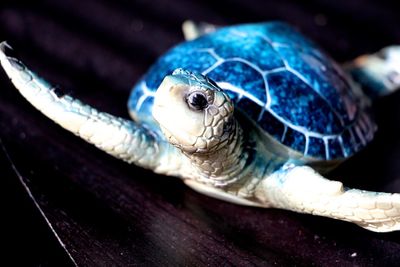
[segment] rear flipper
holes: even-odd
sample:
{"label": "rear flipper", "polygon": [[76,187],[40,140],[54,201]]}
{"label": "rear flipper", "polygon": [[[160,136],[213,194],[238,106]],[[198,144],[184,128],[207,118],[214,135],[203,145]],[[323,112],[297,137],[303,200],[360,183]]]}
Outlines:
{"label": "rear flipper", "polygon": [[344,66],[348,71],[356,82],[361,84],[366,93],[372,98],[386,95],[396,90],[400,87],[400,46],[389,46],[374,54],[361,56],[357,58],[352,62]]}
{"label": "rear flipper", "polygon": [[369,230],[377,232],[386,232],[400,230],[400,194],[382,193],[360,190],[344,188],[341,182],[326,179],[309,167],[305,166],[301,167],[289,167],[276,172],[261,182],[256,191],[256,197],[267,206],[291,210],[293,211],[328,217],[351,222]]}
{"label": "rear flipper", "polygon": [[190,20],[188,20],[183,23],[182,27],[183,35],[184,33],[185,40],[189,41],[197,38],[205,34],[213,32],[218,28],[216,25],[211,24],[202,22],[198,23],[195,22]]}

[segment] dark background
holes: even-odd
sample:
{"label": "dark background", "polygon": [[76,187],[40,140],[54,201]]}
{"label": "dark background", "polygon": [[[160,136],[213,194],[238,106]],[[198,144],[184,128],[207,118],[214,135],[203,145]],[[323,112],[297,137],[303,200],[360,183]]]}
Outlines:
{"label": "dark background", "polygon": [[[256,266],[398,266],[400,261],[400,233],[380,234],[369,232],[349,223],[279,210],[242,207],[212,199],[196,193],[182,185],[178,179],[159,176],[116,160],[82,141],[53,123],[28,104],[0,71],[0,176],[1,216],[0,235],[1,249],[0,261],[26,266],[68,266],[76,264],[83,266],[119,266],[134,265],[157,266],[213,266],[217,265]],[[50,81],[63,87],[65,91],[100,109],[127,118],[126,103],[131,87],[159,55],[183,39],[180,27],[185,18],[225,25],[244,22],[283,20],[294,25],[318,43],[339,62],[347,61],[361,54],[375,51],[386,45],[400,43],[400,23],[399,8],[393,2],[360,0],[336,1],[267,1],[257,0],[235,1],[166,1],[161,0],[143,1],[116,0],[112,1],[79,0],[65,1],[37,1],[33,4],[2,0],[0,4],[0,39],[7,39],[16,49],[25,63]],[[342,180],[349,186],[372,190],[400,192],[400,92],[376,101],[374,108],[377,121],[380,127],[374,142],[366,149],[340,166],[330,177]]]}

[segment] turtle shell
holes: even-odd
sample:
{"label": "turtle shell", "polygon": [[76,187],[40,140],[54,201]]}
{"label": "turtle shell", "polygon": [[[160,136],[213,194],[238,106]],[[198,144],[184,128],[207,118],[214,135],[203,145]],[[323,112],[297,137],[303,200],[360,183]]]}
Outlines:
{"label": "turtle shell", "polygon": [[155,125],[151,115],[154,94],[164,77],[170,74],[178,67],[202,73],[211,78],[228,93],[237,107],[251,119],[265,132],[286,146],[308,157],[325,160],[333,160],[348,157],[361,149],[372,139],[376,126],[361,105],[357,95],[342,71],[333,60],[326,55],[313,43],[287,24],[278,22],[257,24],[248,24],[221,28],[215,32],[178,45],[162,56],[138,83],[132,92],[128,105],[133,117],[150,125]]}

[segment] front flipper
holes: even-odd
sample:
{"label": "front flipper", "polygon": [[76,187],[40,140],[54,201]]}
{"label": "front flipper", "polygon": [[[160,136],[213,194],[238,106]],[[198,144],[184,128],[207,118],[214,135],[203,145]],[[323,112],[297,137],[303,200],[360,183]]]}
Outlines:
{"label": "front flipper", "polygon": [[66,129],[102,150],[110,154],[127,162],[135,164],[142,167],[152,169],[156,171],[163,172],[163,163],[166,155],[165,151],[169,147],[166,143],[160,142],[150,131],[131,121],[127,120],[102,112],[67,95],[58,96],[52,86],[32,72],[19,60],[8,55],[6,52],[12,48],[4,42],[0,44],[0,62],[6,73],[20,93],[36,108],[48,117]]}
{"label": "front flipper", "polygon": [[400,194],[396,194],[372,192],[360,190],[344,188],[341,182],[326,179],[309,167],[305,166],[301,167],[292,167],[284,168],[276,172],[264,180],[257,188],[255,193],[257,198],[268,206],[317,215],[338,219],[355,223],[362,227],[375,232],[386,232],[400,230]]}

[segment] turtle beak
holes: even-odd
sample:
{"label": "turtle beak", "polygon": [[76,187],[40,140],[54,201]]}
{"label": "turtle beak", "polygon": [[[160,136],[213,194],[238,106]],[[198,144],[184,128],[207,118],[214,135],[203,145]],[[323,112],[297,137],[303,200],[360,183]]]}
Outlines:
{"label": "turtle beak", "polygon": [[182,84],[183,81],[177,77],[175,76],[169,75],[164,78],[164,79],[160,85],[157,90],[154,98],[153,115],[153,117],[156,109],[164,107],[167,102],[168,104],[168,99],[169,99],[172,92],[171,92],[177,84]]}
{"label": "turtle beak", "polygon": [[177,92],[178,85],[183,85],[186,81],[181,77],[173,75],[167,75],[164,79],[158,88],[155,94],[154,101],[153,109],[152,110],[152,114],[155,120],[160,123],[162,119],[166,116],[169,111],[166,109],[173,107],[174,100],[173,97]]}
{"label": "turtle beak", "polygon": [[161,127],[164,133],[167,131],[169,135],[173,135],[180,144],[187,146],[193,145],[196,141],[196,139],[203,131],[204,114],[199,112],[194,112],[189,109],[186,100],[187,91],[191,88],[186,78],[180,75],[172,75],[170,76],[166,76],[156,92],[152,112],[153,117]]}

